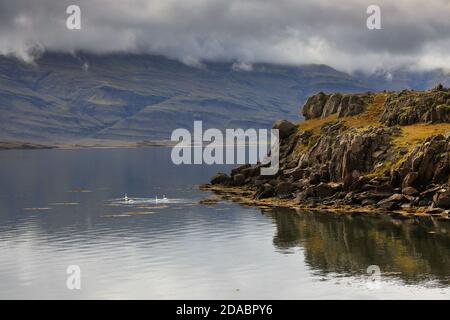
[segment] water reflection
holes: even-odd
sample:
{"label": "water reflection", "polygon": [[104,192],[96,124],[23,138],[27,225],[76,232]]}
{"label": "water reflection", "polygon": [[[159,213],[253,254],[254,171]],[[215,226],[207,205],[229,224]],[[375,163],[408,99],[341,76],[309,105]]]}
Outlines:
{"label": "water reflection", "polygon": [[[46,150],[0,152],[0,298],[82,298],[86,299],[113,298],[236,299],[373,298],[448,298],[450,255],[449,224],[432,221],[399,221],[387,217],[341,216],[277,209],[263,214],[256,207],[244,207],[229,201],[221,201],[209,206],[199,205],[199,200],[212,195],[199,190],[195,185],[207,182],[216,171],[230,171],[228,166],[174,166],[170,160],[170,148],[150,148],[146,149]],[[377,291],[368,291],[364,277],[366,268],[373,264],[379,265],[384,275],[394,279]],[[82,290],[74,292],[66,288],[66,267],[75,264],[82,268],[83,280]],[[156,201],[165,195],[168,200],[164,202]],[[129,201],[123,200],[126,193]]]}
{"label": "water reflection", "polygon": [[369,265],[379,265],[384,276],[397,277],[409,284],[427,281],[437,281],[441,286],[450,285],[450,223],[427,217],[405,220],[401,220],[391,217],[378,217],[359,215],[336,215],[302,212],[289,209],[276,209],[264,212],[273,219],[276,224],[276,232],[273,242],[278,249],[288,252],[292,248],[298,246],[304,248],[305,262],[319,274],[325,275],[329,273],[352,274],[365,274]]}

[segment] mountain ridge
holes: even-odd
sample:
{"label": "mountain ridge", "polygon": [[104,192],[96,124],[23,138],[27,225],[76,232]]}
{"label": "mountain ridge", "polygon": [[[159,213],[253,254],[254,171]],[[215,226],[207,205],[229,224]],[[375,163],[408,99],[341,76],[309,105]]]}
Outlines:
{"label": "mountain ridge", "polygon": [[340,91],[351,92],[368,91],[375,87],[366,79],[358,78],[324,65],[289,66],[263,63],[254,64],[243,69],[235,61],[225,62],[203,62],[197,66],[190,66],[178,61],[155,55],[121,54],[100,55],[81,52],[74,54],[47,52],[30,64],[12,57],[0,56],[0,139],[50,143],[74,141],[82,139],[98,139],[132,141],[155,140],[168,140],[173,129],[180,128],[192,129],[193,120],[202,120],[206,127],[224,128],[229,127],[243,127],[271,128],[270,119],[284,118],[291,120],[298,120],[297,106],[305,101],[308,96],[319,91],[334,92]]}

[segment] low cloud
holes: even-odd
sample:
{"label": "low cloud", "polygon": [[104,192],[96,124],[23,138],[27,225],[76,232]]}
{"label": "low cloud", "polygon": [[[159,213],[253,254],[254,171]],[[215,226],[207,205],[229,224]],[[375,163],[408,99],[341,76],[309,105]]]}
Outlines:
{"label": "low cloud", "polygon": [[[428,2],[420,0],[373,1],[361,0],[275,0],[271,1],[255,0],[88,0],[75,1],[60,0],[0,0],[0,53],[16,55],[30,61],[37,52],[35,48],[72,52],[81,50],[99,53],[124,52],[161,54],[201,67],[201,60],[237,60],[237,69],[244,70],[256,62],[296,64],[322,63],[346,71],[362,70],[369,71],[405,67],[416,69],[448,68],[450,61],[450,2],[446,0],[435,0]],[[72,4],[81,6],[81,30],[67,30],[66,25],[66,7]],[[381,8],[381,30],[369,30],[366,26],[366,8],[374,3]]]}

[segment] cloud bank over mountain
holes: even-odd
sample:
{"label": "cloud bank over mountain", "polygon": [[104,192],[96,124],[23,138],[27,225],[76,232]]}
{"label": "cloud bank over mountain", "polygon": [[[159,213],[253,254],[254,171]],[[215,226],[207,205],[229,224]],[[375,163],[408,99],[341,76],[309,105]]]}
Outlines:
{"label": "cloud bank over mountain", "polygon": [[[237,68],[251,69],[251,62],[265,62],[292,64],[323,63],[344,71],[385,69],[406,67],[416,69],[448,68],[450,61],[450,2],[446,0],[423,1],[419,0],[376,0],[347,0],[343,1],[327,0],[183,0],[39,0],[0,0],[0,54],[14,54],[27,60],[31,59],[37,48],[60,51],[73,52],[80,50],[98,53],[123,52],[160,54],[183,61],[191,65],[201,65],[201,60],[238,60]],[[66,7],[73,4],[79,5],[81,9],[81,30],[67,30],[66,25]],[[381,9],[381,30],[370,30],[366,27],[367,7],[376,3]]]}

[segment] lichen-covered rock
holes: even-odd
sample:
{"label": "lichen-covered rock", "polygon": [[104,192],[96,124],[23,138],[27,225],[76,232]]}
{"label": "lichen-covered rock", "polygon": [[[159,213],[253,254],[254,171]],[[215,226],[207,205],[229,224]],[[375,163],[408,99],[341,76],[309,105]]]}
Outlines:
{"label": "lichen-covered rock", "polygon": [[450,89],[447,89],[441,86],[437,86],[434,90],[417,92],[404,90],[399,93],[392,93],[386,100],[384,106],[384,111],[381,117],[381,122],[389,126],[398,125],[408,125],[416,123],[424,123],[429,122],[433,123],[442,122],[450,122]]}
{"label": "lichen-covered rock", "polygon": [[406,159],[400,166],[399,171],[403,179],[403,187],[412,186],[418,187],[420,189],[426,188],[429,184],[442,184],[448,182],[450,171],[450,137],[445,138],[443,135],[436,135],[428,138],[425,141],[414,148]]}
{"label": "lichen-covered rock", "polygon": [[377,163],[382,161],[389,156],[389,149],[391,137],[394,133],[388,129],[382,128],[370,128],[364,131],[358,131],[346,132],[335,137],[332,135],[322,135],[314,145],[306,152],[300,156],[299,163],[300,168],[308,167],[313,172],[317,172],[319,167],[325,165],[328,172],[329,180],[336,182],[345,182],[350,183],[364,173],[372,171]]}
{"label": "lichen-covered rock", "polygon": [[365,111],[368,105],[373,99],[373,94],[368,93],[358,94],[338,94],[340,93],[326,94],[322,92],[310,97],[302,107],[302,113],[305,119],[310,119],[322,117],[323,118],[336,113],[339,118],[341,117],[357,115]]}
{"label": "lichen-covered rock", "polygon": [[370,99],[370,95],[362,95],[350,94],[348,95],[344,95],[342,98],[337,111],[339,118],[347,116],[353,116],[361,113],[365,110]]}

